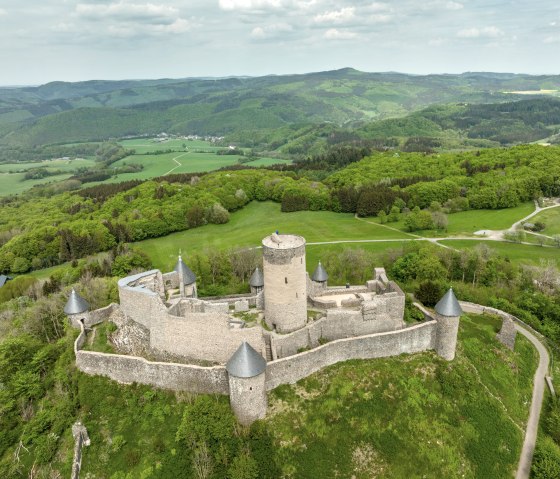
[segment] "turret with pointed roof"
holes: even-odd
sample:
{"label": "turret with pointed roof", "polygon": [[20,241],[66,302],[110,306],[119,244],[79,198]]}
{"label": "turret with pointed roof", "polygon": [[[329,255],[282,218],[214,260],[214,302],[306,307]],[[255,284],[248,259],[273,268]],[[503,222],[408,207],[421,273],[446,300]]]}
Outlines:
{"label": "turret with pointed roof", "polygon": [[264,372],[266,368],[266,361],[252,346],[245,341],[243,342],[229,360],[226,365],[226,369],[229,374],[241,378],[248,378],[256,376]]}
{"label": "turret with pointed roof", "polygon": [[446,293],[435,306],[435,310],[439,315],[449,317],[456,317],[460,316],[463,312],[455,295],[451,287]]}
{"label": "turret with pointed roof", "polygon": [[192,284],[196,282],[196,276],[194,272],[183,262],[181,255],[179,255],[178,260],[174,268],[174,271],[180,274],[182,273],[183,281],[183,285],[188,285]]}
{"label": "turret with pointed roof", "polygon": [[79,314],[86,312],[89,308],[89,303],[76,292],[74,288],[73,288],[70,295],[68,300],[64,308],[64,313],[68,315],[72,315]]}
{"label": "turret with pointed roof", "polygon": [[249,283],[252,294],[256,294],[263,290],[264,284],[264,276],[260,268],[257,266],[249,279]]}
{"label": "turret with pointed roof", "polygon": [[251,345],[244,341],[225,365],[228,374],[230,401],[231,406],[234,413],[241,424],[248,425],[254,421],[265,417],[267,408],[267,401],[265,381],[266,362],[262,355],[257,352]]}
{"label": "turret with pointed roof", "polygon": [[439,356],[449,361],[454,359],[455,355],[459,323],[459,318],[462,313],[462,309],[451,287],[435,306],[437,324],[436,351]]}
{"label": "turret with pointed roof", "polygon": [[317,266],[313,273],[312,277],[312,281],[321,283],[325,283],[328,279],[328,275],[326,271],[322,265],[320,261],[319,261]]}

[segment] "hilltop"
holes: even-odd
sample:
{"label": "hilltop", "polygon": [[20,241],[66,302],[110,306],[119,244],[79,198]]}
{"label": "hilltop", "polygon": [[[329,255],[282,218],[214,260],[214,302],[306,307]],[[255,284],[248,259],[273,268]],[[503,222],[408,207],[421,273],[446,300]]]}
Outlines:
{"label": "hilltop", "polygon": [[36,87],[0,89],[0,144],[26,146],[106,139],[131,135],[154,134],[163,131],[180,134],[229,135],[246,144],[256,132],[268,132],[281,127],[283,136],[290,136],[286,129],[299,130],[305,126],[325,124],[334,127],[352,127],[383,119],[401,117],[434,104],[463,103],[475,104],[504,102],[526,99],[528,91],[541,96],[541,91],[558,92],[560,88],[560,75],[539,76],[485,73],[466,73],[458,75],[410,75],[398,73],[367,73],[347,68],[341,70],[295,75],[209,79],[176,79],[125,81],[93,81],[74,83],[56,82]]}

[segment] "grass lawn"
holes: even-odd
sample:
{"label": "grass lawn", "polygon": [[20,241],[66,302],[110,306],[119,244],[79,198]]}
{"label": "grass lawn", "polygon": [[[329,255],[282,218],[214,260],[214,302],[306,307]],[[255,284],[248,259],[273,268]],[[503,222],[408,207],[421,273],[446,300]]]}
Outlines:
{"label": "grass lawn", "polygon": [[547,235],[552,236],[550,235],[560,234],[560,207],[556,207],[548,210],[543,211],[531,218],[529,221],[533,223],[538,222],[544,223],[547,227],[540,233]]}
{"label": "grass lawn", "polygon": [[505,258],[509,258],[513,263],[520,264],[528,264],[539,265],[541,259],[555,261],[560,267],[560,249],[556,248],[526,245],[515,243],[511,243],[495,241],[454,240],[444,240],[439,242],[456,249],[465,249],[474,248],[479,244],[485,244]]}
{"label": "grass lawn", "polygon": [[[169,235],[165,237],[146,240],[135,244],[149,256],[155,267],[168,271],[174,265],[179,249],[188,258],[189,251],[201,251],[208,248],[226,249],[231,248],[260,246],[262,238],[278,229],[282,233],[292,233],[304,236],[308,243],[343,240],[382,239],[406,239],[407,235],[372,224],[356,220],[353,215],[321,211],[317,212],[307,212],[281,213],[279,204],[271,202],[253,202],[241,210],[232,214],[229,223],[222,225],[209,225]],[[307,262],[315,267],[314,256],[320,257],[320,253],[312,253],[316,247],[309,245],[308,250],[312,255]],[[357,242],[356,247],[383,249],[381,246]],[[385,248],[398,247],[400,242],[383,244]],[[347,245],[330,245],[330,247],[340,248]]]}
{"label": "grass lawn", "polygon": [[462,317],[457,358],[449,363],[430,353],[367,361],[353,360],[329,367],[295,384],[278,387],[269,396],[269,415],[265,421],[278,447],[275,459],[286,477],[357,478],[483,478],[487,479],[511,477],[516,467],[523,437],[521,430],[527,418],[532,389],[532,376],[537,364],[536,352],[524,337],[518,337],[515,352],[511,352],[497,342],[495,336],[501,322],[495,318],[472,315]]}

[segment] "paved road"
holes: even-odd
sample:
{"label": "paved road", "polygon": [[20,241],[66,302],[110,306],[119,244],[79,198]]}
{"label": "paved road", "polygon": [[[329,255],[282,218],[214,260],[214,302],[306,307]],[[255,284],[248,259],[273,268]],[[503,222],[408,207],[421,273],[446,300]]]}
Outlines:
{"label": "paved road", "polygon": [[529,477],[536,440],[541,409],[545,385],[545,377],[548,371],[549,359],[550,361],[548,352],[541,342],[530,332],[516,324],[516,328],[520,334],[524,335],[536,348],[540,356],[539,365],[534,376],[534,383],[532,399],[529,418],[527,425],[523,447],[521,452],[519,464],[516,476],[516,479],[528,479]]}

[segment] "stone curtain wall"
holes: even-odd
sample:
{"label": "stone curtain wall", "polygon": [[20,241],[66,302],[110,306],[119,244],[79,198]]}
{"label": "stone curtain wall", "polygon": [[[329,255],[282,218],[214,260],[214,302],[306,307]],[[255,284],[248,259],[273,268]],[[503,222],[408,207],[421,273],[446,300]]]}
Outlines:
{"label": "stone curtain wall", "polygon": [[328,343],[313,350],[301,353],[295,356],[281,359],[268,363],[266,373],[266,390],[271,390],[282,384],[294,383],[325,367],[332,365],[338,362],[353,359],[369,359],[400,355],[404,353],[416,353],[435,348],[437,329],[437,322],[434,320],[397,331],[382,333],[354,338],[342,339]]}
{"label": "stone curtain wall", "polygon": [[375,295],[373,300],[360,302],[360,309],[352,310],[337,308],[327,309],[326,316],[307,325],[303,329],[287,334],[272,334],[272,350],[275,358],[283,358],[296,354],[299,350],[313,348],[320,344],[319,339],[331,341],[340,339],[398,330],[402,329],[405,325],[402,319],[404,312],[404,294],[396,291],[391,291],[384,294]]}
{"label": "stone curtain wall", "polygon": [[[266,373],[266,389],[271,390],[280,385],[293,383],[323,368],[345,360],[379,358],[434,349],[437,331],[437,321],[432,320],[397,331],[337,340],[291,357],[276,360],[268,363]],[[196,393],[229,394],[228,376],[224,366],[204,367],[184,364],[160,362],[151,362],[138,357],[79,350],[85,341],[85,330],[82,325],[82,330],[75,343],[76,366],[83,372],[93,375],[102,375],[123,383],[131,383],[136,382],[166,389],[187,391]]]}
{"label": "stone curtain wall", "polygon": [[74,346],[76,358],[76,365],[78,369],[88,374],[105,376],[122,383],[131,383],[136,382],[166,389],[188,391],[198,393],[229,394],[227,374],[224,366],[204,367],[184,364],[160,362],[151,362],[139,357],[93,352],[80,350],[85,340],[85,330],[82,326],[82,331],[76,340]]}
{"label": "stone curtain wall", "polygon": [[261,328],[257,327],[237,329],[230,329],[228,325],[228,315],[221,313],[193,313],[187,318],[168,316],[160,319],[156,324],[152,325],[150,336],[150,346],[154,349],[201,361],[208,361],[224,363],[230,358],[244,340],[248,342],[257,352],[264,352],[264,342]]}
{"label": "stone curtain wall", "polygon": [[147,281],[151,278],[155,280],[158,273],[161,274],[158,269],[145,272],[124,278],[118,281],[118,285],[120,302],[120,306],[123,313],[146,328],[151,329],[152,324],[156,323],[159,318],[167,315],[166,308],[159,294],[140,286],[134,286],[134,284]]}

